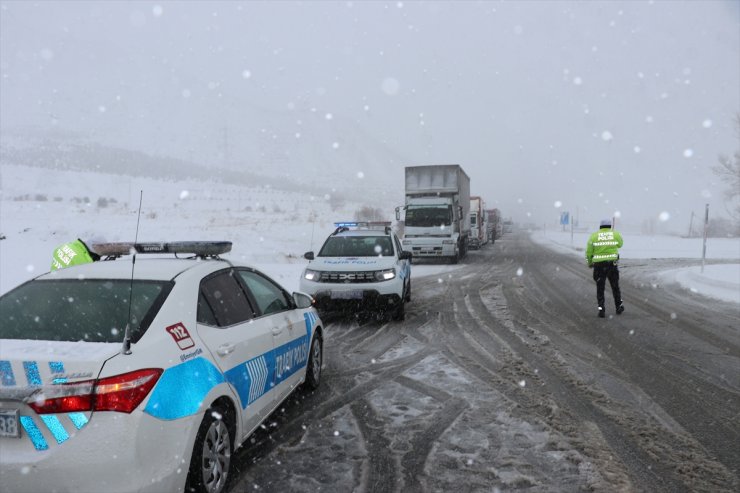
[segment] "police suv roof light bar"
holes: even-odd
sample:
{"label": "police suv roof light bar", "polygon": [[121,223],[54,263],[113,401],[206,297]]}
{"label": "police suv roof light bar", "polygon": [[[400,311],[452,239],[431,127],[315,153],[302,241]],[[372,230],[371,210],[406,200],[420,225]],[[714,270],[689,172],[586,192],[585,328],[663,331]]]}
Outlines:
{"label": "police suv roof light bar", "polygon": [[334,222],[336,229],[333,234],[336,234],[340,232],[347,231],[351,228],[364,229],[375,229],[379,227],[383,227],[386,234],[390,234],[391,230],[391,221],[356,221],[352,222]]}
{"label": "police suv roof light bar", "polygon": [[224,241],[184,241],[180,242],[140,243],[123,242],[105,243],[91,244],[91,250],[101,256],[110,259],[114,259],[126,255],[135,253],[142,254],[193,254],[196,256],[204,258],[211,257],[217,257],[221,254],[230,252],[232,248],[232,242]]}

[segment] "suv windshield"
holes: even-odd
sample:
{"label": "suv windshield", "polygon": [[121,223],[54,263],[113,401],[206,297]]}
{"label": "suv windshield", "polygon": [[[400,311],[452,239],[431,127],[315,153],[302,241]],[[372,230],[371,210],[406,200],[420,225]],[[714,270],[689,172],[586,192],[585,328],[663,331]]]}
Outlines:
{"label": "suv windshield", "polygon": [[[66,279],[46,281],[33,280],[0,297],[0,339],[16,339],[103,342],[122,342],[129,313],[129,298],[131,298],[131,314],[132,338],[134,342],[145,332],[174,284],[168,281],[135,281],[125,280],[89,279],[83,280]],[[132,297],[128,296],[133,285]]]}
{"label": "suv windshield", "polygon": [[319,257],[360,257],[393,256],[393,248],[390,236],[353,236],[345,237],[333,236],[328,238],[318,254]]}
{"label": "suv windshield", "polygon": [[423,206],[408,206],[405,217],[405,225],[417,227],[430,227],[447,226],[451,224],[451,215],[452,210],[450,205],[430,206],[425,205]]}

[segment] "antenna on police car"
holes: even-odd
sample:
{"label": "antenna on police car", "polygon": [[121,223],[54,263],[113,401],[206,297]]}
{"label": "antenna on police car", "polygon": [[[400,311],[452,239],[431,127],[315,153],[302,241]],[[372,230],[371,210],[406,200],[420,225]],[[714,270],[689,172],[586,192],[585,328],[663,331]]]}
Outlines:
{"label": "antenna on police car", "polygon": [[128,315],[125,329],[122,352],[125,355],[131,355],[131,331],[130,326],[132,306],[132,298],[134,278],[134,271],[136,256],[136,245],[138,241],[138,236],[142,203],[143,199],[143,189],[140,192],[140,199],[137,217],[137,224],[136,228],[132,259],[132,265],[130,282]]}

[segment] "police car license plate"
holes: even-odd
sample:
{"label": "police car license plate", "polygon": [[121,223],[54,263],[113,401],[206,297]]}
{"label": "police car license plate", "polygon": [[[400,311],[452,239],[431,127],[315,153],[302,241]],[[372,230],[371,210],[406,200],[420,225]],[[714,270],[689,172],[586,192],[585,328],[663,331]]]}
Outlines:
{"label": "police car license plate", "polygon": [[332,291],[331,295],[332,299],[362,299],[363,295],[363,290],[350,290],[348,291]]}
{"label": "police car license plate", "polygon": [[0,410],[0,436],[20,438],[20,432],[18,414],[18,410]]}

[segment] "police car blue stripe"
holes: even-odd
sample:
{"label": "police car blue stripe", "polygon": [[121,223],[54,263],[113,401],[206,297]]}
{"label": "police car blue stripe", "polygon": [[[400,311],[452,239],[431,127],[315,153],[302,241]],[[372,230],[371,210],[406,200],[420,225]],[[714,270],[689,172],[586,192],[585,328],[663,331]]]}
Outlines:
{"label": "police car blue stripe", "polygon": [[26,375],[27,380],[29,385],[41,385],[42,383],[37,363],[33,361],[24,361],[23,365]]}
{"label": "police car blue stripe", "polygon": [[10,361],[2,360],[4,361],[0,361],[0,381],[3,386],[15,386],[16,382]]}
{"label": "police car blue stripe", "polygon": [[63,362],[50,361],[48,364],[50,369],[51,373],[55,374],[64,373],[64,366]]}
{"label": "police car blue stripe", "polygon": [[205,397],[212,388],[224,382],[224,376],[209,360],[199,357],[165,370],[154,389],[144,411],[157,418],[169,420],[176,419],[196,413]]}
{"label": "police car blue stripe", "polygon": [[59,419],[56,415],[41,415],[40,417],[52,434],[56,440],[59,445],[70,438],[68,433],[61,423]]}
{"label": "police car blue stripe", "polygon": [[249,399],[248,404],[251,404],[264,394],[269,374],[265,358],[261,356],[247,363],[247,369],[249,373],[251,382],[250,386]]}
{"label": "police car blue stripe", "polygon": [[88,422],[88,418],[84,413],[78,412],[74,412],[76,413],[71,413],[67,414],[67,415],[73,424],[78,430],[85,426]]}
{"label": "police car blue stripe", "polygon": [[277,385],[301,369],[306,365],[308,358],[308,346],[310,338],[307,336],[303,336],[282,346],[276,352],[276,370],[275,380]]}
{"label": "police car blue stripe", "polygon": [[21,424],[36,450],[48,450],[48,445],[46,441],[41,432],[34,422],[32,418],[28,416],[21,416],[20,419]]}
{"label": "police car blue stripe", "polygon": [[[307,335],[238,365],[222,373],[209,361],[202,358],[197,358],[166,370],[155,387],[144,411],[153,416],[163,419],[175,419],[193,414],[198,410],[204,398],[212,388],[223,382],[228,382],[236,391],[243,409],[263,396],[276,385],[306,365],[307,361],[311,330],[317,319],[314,313],[305,313],[305,318]],[[279,356],[282,368],[276,373],[277,360]]]}

